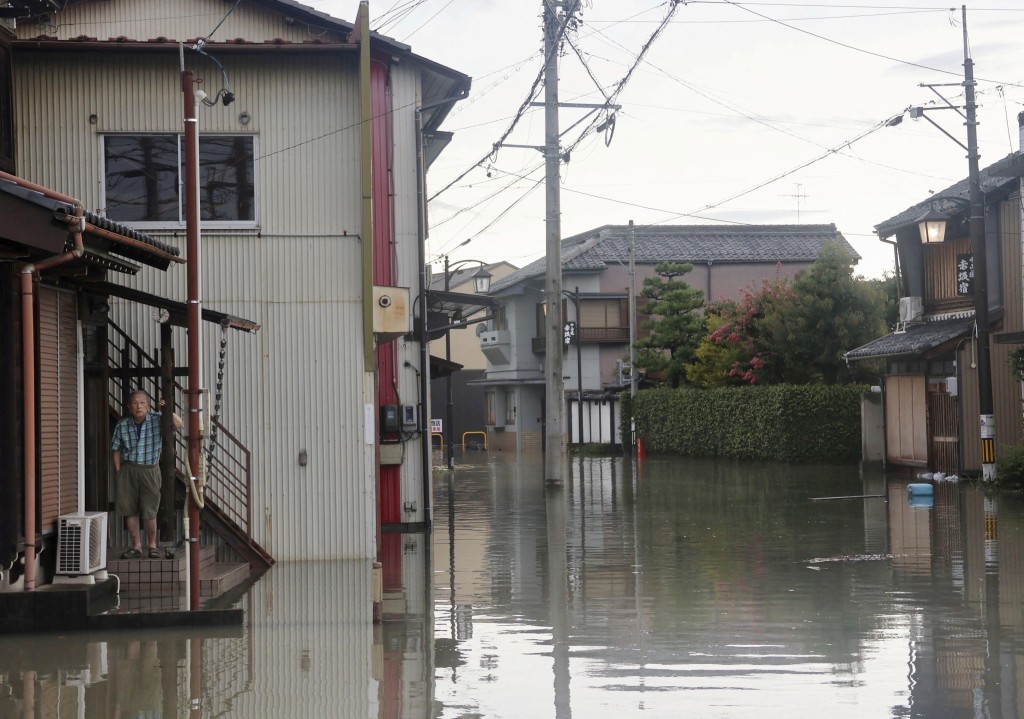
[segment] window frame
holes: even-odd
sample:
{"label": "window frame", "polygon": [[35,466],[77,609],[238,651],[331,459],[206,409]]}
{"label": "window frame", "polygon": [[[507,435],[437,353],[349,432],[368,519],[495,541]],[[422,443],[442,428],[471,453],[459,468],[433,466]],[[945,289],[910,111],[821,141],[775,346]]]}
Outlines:
{"label": "window frame", "polygon": [[[180,230],[185,228],[185,203],[183,178],[184,152],[184,132],[107,132],[99,135],[100,179],[101,201],[104,216],[130,227],[145,230]],[[178,220],[127,220],[110,217],[107,206],[107,187],[108,183],[107,162],[107,140],[114,137],[137,138],[146,136],[155,137],[176,137],[178,150],[177,204],[178,208]],[[233,138],[248,138],[251,142],[251,165],[252,169],[251,182],[253,190],[252,201],[252,220],[210,220],[200,219],[200,226],[204,229],[260,229],[260,194],[257,168],[258,148],[258,135],[254,133],[224,132],[202,132],[198,137],[200,143],[205,139],[222,137]],[[202,200],[203,188],[201,183],[199,190],[201,206]]]}

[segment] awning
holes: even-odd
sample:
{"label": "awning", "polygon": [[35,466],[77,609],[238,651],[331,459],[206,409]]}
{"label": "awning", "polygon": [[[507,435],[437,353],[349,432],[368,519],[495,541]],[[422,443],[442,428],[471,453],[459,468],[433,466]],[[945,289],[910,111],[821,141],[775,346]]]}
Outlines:
{"label": "awning", "polygon": [[[82,285],[83,290],[89,293],[117,297],[156,308],[168,310],[169,315],[168,324],[183,327],[187,325],[187,307],[184,303],[108,282],[96,282]],[[262,326],[254,321],[203,307],[201,315],[203,320],[234,329],[256,333]]]}
{"label": "awning", "polygon": [[904,332],[895,332],[872,341],[845,354],[846,360],[860,360],[901,356],[916,356],[926,354],[972,333],[975,322],[974,317],[910,324]]}
{"label": "awning", "polygon": [[454,373],[463,369],[462,364],[431,355],[430,358],[430,366],[431,378],[447,377]]}

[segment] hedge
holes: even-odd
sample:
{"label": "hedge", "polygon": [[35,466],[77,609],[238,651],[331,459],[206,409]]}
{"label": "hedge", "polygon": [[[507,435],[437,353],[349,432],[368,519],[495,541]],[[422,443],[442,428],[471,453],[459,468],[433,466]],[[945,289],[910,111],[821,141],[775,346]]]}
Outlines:
{"label": "hedge", "polygon": [[[855,463],[861,456],[860,396],[868,388],[858,385],[769,385],[760,387],[652,389],[640,391],[636,397],[636,416],[637,436],[643,439],[647,451],[698,457],[724,457],[793,463]],[[623,436],[628,437],[630,397],[626,393],[622,402]]]}

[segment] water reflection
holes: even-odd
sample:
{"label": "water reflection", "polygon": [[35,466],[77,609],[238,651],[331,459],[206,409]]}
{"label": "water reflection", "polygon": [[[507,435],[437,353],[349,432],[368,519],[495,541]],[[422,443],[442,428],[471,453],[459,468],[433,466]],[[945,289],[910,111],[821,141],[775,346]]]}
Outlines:
{"label": "water reflection", "polygon": [[[1003,497],[997,510],[978,488],[939,484],[931,508],[911,505],[905,485],[855,468],[770,466],[728,462],[651,461],[634,475],[630,464],[611,460],[576,461],[561,504],[551,499],[530,464],[493,464],[460,472],[454,494],[456,526],[435,535],[437,576],[456,587],[435,595],[439,611],[457,606],[473,628],[457,637],[438,621],[437,641],[456,645],[463,665],[457,675],[438,671],[436,693],[441,717],[486,717],[626,715],[677,716],[682,709],[704,716],[819,716],[824,706],[832,716],[1017,717],[1021,704],[1022,564],[1004,558],[1021,552],[1021,502]],[[441,542],[455,536],[453,557]],[[850,497],[842,500],[811,501],[819,497]]]}
{"label": "water reflection", "polygon": [[294,563],[275,566],[245,597],[246,627],[233,633],[184,631],[0,638],[0,717],[319,717],[400,718],[652,716],[865,717],[1018,717],[1024,704],[1022,661],[1024,610],[1024,505],[1019,497],[988,498],[979,488],[940,483],[929,506],[909,502],[906,484],[852,467],[787,467],[728,462],[650,460],[638,468],[620,459],[574,460],[562,489],[544,487],[541,457],[496,458],[478,454],[435,485],[435,533],[382,536],[384,625],[370,625],[370,574],[366,562]]}

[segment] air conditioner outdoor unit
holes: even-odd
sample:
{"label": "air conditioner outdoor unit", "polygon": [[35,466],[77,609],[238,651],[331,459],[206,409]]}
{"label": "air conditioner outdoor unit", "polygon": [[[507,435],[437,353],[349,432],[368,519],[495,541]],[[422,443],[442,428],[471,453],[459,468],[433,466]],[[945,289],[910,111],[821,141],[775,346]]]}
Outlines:
{"label": "air conditioner outdoor unit", "polygon": [[86,575],[106,568],[107,528],[107,514],[103,512],[88,512],[86,513],[63,515],[58,518],[58,541],[56,574],[61,575]]}
{"label": "air conditioner outdoor unit", "polygon": [[911,296],[913,297],[902,297],[899,301],[899,319],[901,323],[916,322],[920,322],[923,317],[923,305],[921,297]]}

